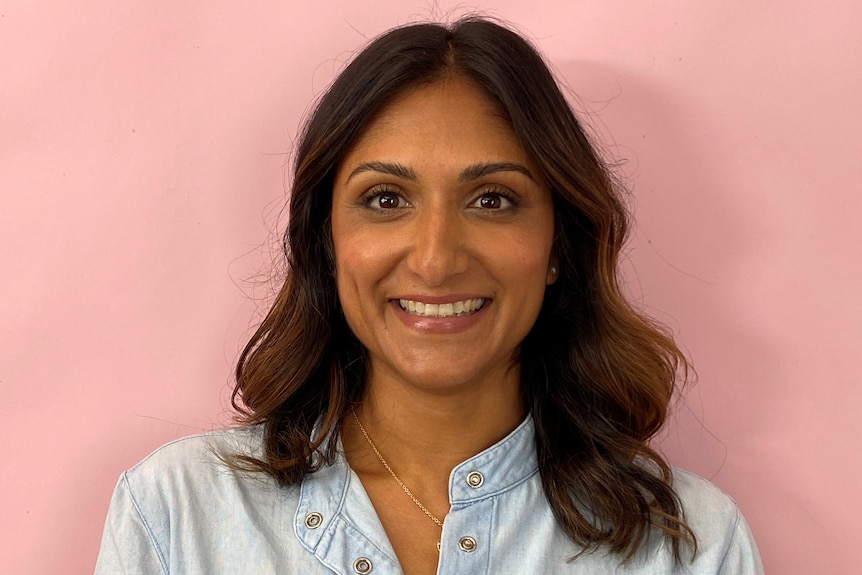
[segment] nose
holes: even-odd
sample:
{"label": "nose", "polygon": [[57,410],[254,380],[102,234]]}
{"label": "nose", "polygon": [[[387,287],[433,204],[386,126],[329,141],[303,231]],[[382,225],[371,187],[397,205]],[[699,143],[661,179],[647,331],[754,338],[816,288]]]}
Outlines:
{"label": "nose", "polygon": [[427,209],[416,215],[411,246],[407,259],[408,268],[426,285],[430,287],[443,285],[449,278],[465,271],[468,263],[467,232],[466,225],[455,209],[427,206]]}

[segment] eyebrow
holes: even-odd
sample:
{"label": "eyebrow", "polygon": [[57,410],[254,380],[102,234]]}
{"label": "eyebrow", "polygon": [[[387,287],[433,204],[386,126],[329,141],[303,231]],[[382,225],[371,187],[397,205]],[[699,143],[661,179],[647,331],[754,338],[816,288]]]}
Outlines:
{"label": "eyebrow", "polygon": [[[510,171],[521,173],[535,181],[534,177],[525,166],[510,162],[488,162],[474,164],[463,169],[459,175],[459,182],[466,182],[499,172]],[[418,180],[416,173],[410,168],[398,163],[373,161],[360,164],[348,176],[346,181],[361,173],[368,172],[377,172],[394,176],[414,182]]]}
{"label": "eyebrow", "polygon": [[497,172],[512,171],[524,174],[533,181],[534,179],[530,171],[524,166],[510,162],[492,162],[488,163],[479,163],[469,166],[462,171],[459,177],[459,182],[465,182],[483,177]]}
{"label": "eyebrow", "polygon": [[351,172],[346,181],[361,173],[372,171],[391,175],[414,182],[418,179],[413,170],[401,164],[386,162],[374,162],[366,162],[359,165]]}

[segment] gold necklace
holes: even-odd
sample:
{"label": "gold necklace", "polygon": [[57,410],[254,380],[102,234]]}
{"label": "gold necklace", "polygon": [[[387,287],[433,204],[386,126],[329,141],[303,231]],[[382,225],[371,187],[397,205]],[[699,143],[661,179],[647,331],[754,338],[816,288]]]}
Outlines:
{"label": "gold necklace", "polygon": [[[359,419],[354,407],[350,406],[353,417],[372,450],[385,468],[402,489],[421,510],[429,518],[442,529],[443,527],[443,522],[429,511],[418,499],[404,483],[395,473],[377,448]],[[437,541],[437,547],[438,553],[441,548],[441,542]]]}

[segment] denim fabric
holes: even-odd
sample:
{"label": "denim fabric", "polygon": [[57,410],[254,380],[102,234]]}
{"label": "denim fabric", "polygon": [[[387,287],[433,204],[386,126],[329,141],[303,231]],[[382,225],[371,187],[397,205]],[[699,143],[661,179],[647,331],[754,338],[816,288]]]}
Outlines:
{"label": "denim fabric", "polygon": [[[166,445],[122,475],[113,496],[96,569],[97,575],[120,574],[353,574],[402,574],[400,566],[364,488],[343,457],[292,487],[278,487],[268,476],[232,471],[216,455],[225,452],[261,453],[261,428],[245,428],[189,437]],[[685,471],[674,470],[674,484],[683,504],[686,520],[699,539],[696,559],[676,567],[664,537],[651,536],[633,561],[623,565],[619,557],[598,551],[571,558],[581,550],[560,531],[544,496],[537,468],[532,420],[528,418],[504,440],[454,468],[449,479],[451,510],[445,518],[438,575],[523,574],[651,574],[668,573],[749,575],[763,572],[751,533],[734,502],[711,483]],[[460,542],[468,536],[476,543],[468,552]]]}

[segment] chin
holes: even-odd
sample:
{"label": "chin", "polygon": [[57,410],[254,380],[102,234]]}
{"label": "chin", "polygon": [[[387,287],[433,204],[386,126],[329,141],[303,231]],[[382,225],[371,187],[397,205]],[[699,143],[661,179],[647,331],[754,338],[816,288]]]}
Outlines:
{"label": "chin", "polygon": [[428,370],[412,370],[408,373],[403,373],[402,381],[413,387],[422,389],[430,392],[437,391],[442,393],[457,392],[462,392],[472,388],[478,389],[486,382],[490,381],[495,382],[495,386],[499,386],[503,379],[501,374],[495,371],[461,370],[441,370],[439,365],[431,365]]}

